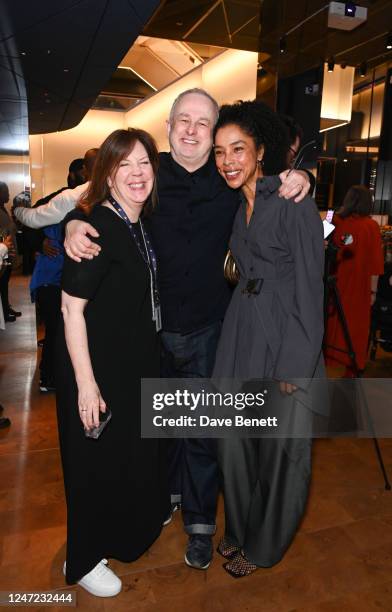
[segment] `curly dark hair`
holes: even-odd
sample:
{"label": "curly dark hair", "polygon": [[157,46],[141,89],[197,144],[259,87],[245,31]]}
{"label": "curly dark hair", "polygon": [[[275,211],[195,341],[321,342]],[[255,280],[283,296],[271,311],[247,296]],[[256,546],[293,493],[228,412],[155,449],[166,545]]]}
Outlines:
{"label": "curly dark hair", "polygon": [[253,139],[257,150],[262,145],[264,146],[263,169],[263,174],[270,175],[278,174],[287,168],[286,158],[289,145],[289,140],[288,131],[277,114],[264,103],[255,100],[253,101],[240,101],[230,105],[223,105],[220,110],[219,118],[214,130],[214,139],[218,130],[227,125],[236,125],[242,129],[245,133]]}

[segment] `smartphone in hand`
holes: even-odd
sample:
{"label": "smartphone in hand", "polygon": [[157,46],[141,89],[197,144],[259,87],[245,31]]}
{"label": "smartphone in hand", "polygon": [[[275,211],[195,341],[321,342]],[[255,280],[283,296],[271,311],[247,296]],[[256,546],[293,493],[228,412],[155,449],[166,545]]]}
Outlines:
{"label": "smartphone in hand", "polygon": [[87,438],[98,439],[106,426],[112,418],[112,414],[110,409],[106,408],[106,412],[99,411],[99,419],[100,423],[99,426],[89,429],[85,429],[85,435]]}

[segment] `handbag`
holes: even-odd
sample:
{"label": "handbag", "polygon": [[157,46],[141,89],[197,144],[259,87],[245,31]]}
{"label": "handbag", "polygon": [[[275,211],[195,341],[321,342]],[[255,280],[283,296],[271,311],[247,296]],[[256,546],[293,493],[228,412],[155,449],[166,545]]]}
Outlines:
{"label": "handbag", "polygon": [[236,286],[239,280],[240,275],[233,256],[229,248],[226,255],[224,263],[224,276],[227,281],[232,285]]}

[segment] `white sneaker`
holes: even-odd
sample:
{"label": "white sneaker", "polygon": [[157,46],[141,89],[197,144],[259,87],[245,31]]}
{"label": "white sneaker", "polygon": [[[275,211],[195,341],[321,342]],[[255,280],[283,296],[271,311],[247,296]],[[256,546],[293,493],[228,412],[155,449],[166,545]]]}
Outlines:
{"label": "white sneaker", "polygon": [[[90,593],[99,597],[113,597],[120,593],[122,586],[122,582],[112,570],[107,566],[108,562],[106,559],[103,559],[87,574],[78,581],[78,584]],[[63,571],[65,576],[66,570],[66,562],[64,562]]]}

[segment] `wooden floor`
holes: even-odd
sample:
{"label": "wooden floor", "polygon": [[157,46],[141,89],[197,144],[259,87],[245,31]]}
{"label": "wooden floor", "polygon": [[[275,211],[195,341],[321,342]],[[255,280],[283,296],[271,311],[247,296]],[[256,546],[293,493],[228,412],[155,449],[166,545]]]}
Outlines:
{"label": "wooden floor", "polygon": [[[260,570],[248,578],[234,580],[222,570],[222,559],[216,554],[209,570],[205,572],[189,569],[182,560],[186,541],[179,513],[146,555],[133,564],[111,563],[124,582],[123,592],[114,599],[98,599],[76,586],[78,609],[154,612],[251,612],[255,611],[350,612],[392,611],[392,493],[384,491],[371,440],[336,439],[316,441],[314,451],[313,481],[307,512],[298,535],[284,560],[272,569]],[[33,307],[29,304],[26,278],[18,277],[13,282],[11,293],[13,305],[23,311],[23,317],[0,333],[0,400],[12,422],[11,429],[0,431],[0,590],[44,590],[65,588],[62,567],[65,552],[66,516],[56,428],[54,398],[37,393],[35,319]],[[389,472],[392,476],[392,439],[380,441]],[[391,362],[386,357],[376,364],[386,377],[392,375]],[[217,540],[222,533],[223,511],[220,503]]]}

